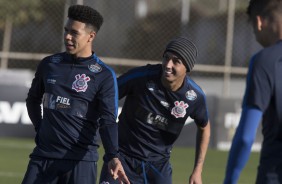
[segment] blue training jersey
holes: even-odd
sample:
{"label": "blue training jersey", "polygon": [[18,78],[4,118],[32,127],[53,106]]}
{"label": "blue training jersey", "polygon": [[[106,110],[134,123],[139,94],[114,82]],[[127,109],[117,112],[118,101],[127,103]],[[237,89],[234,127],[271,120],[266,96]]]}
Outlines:
{"label": "blue training jersey", "polygon": [[147,161],[155,161],[165,158],[169,158],[173,143],[175,142],[181,131],[188,117],[192,118],[198,126],[205,127],[208,121],[208,112],[205,95],[201,88],[187,75],[185,79],[184,83],[180,89],[174,92],[167,89],[161,84],[162,67],[159,63],[158,65],[148,65],[136,68],[131,70],[118,78],[119,96],[120,100],[125,96],[125,101],[119,119],[119,144],[121,152],[132,157],[141,159]]}
{"label": "blue training jersey", "polygon": [[281,159],[282,145],[282,96],[281,98],[282,91],[282,85],[281,81],[282,77],[282,41],[278,41],[275,45],[264,49],[255,55],[251,61],[247,78],[247,85],[243,103],[243,107],[255,107],[263,112],[262,125],[262,132],[264,139],[262,146],[261,155],[262,160],[273,158],[271,159]]}
{"label": "blue training jersey", "polygon": [[263,49],[252,57],[249,65],[249,69],[247,77],[247,84],[245,94],[243,101],[241,119],[232,143],[232,146],[230,151],[224,183],[229,184],[237,183],[241,171],[248,160],[251,151],[251,147],[255,138],[257,128],[262,118],[262,133],[264,138],[262,144],[260,159],[260,165],[272,165],[275,169],[274,165],[281,163],[282,141],[282,83],[280,82],[282,78],[282,41],[280,40],[274,45]]}
{"label": "blue training jersey", "polygon": [[[105,151],[109,158],[115,157],[118,153],[117,130],[117,122],[118,96],[116,76],[113,70],[106,65],[94,54],[90,57],[86,58],[75,58],[71,55],[64,52],[47,57],[42,60],[38,67],[26,100],[27,104],[27,108],[30,118],[36,129],[36,146],[30,157],[40,157],[58,159],[64,159],[94,161],[98,161],[98,154],[97,149],[99,146],[98,141],[98,129],[104,145]],[[43,113],[40,112],[43,108]]]}

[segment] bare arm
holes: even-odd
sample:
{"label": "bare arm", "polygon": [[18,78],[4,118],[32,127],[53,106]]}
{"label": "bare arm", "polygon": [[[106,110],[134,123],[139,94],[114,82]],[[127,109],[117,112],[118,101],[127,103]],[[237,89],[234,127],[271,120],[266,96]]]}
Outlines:
{"label": "bare arm", "polygon": [[196,146],[195,157],[194,168],[192,173],[189,179],[189,184],[202,184],[202,179],[201,175],[203,168],[203,166],[204,162],[208,147],[210,138],[210,123],[209,121],[205,127],[200,127],[198,126],[196,141]]}

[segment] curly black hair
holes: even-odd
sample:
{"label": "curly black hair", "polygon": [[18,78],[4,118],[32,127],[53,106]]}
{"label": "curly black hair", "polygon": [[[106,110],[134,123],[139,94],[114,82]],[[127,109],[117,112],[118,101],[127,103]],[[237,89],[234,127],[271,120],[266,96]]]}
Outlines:
{"label": "curly black hair", "polygon": [[98,32],[100,28],[103,23],[103,18],[101,14],[96,10],[88,6],[82,5],[73,5],[69,7],[68,12],[68,18],[88,24],[94,27],[95,31]]}
{"label": "curly black hair", "polygon": [[266,16],[271,16],[274,11],[279,12],[281,12],[282,10],[282,0],[250,0],[247,8],[247,12],[246,12],[250,19],[254,19],[257,15]]}

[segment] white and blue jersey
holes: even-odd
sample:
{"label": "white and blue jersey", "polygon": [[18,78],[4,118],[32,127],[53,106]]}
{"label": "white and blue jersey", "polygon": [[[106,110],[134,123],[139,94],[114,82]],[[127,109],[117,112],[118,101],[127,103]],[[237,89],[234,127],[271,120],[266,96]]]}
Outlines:
{"label": "white and blue jersey", "polygon": [[[118,153],[117,130],[117,122],[118,96],[116,76],[113,70],[106,65],[94,54],[87,58],[75,58],[71,55],[64,52],[47,57],[42,60],[38,67],[26,100],[28,112],[32,122],[36,130],[36,146],[31,154],[31,157],[39,157],[55,159],[81,160],[88,161],[98,161],[98,155],[97,149],[99,146],[98,141],[98,128],[106,154],[109,158],[116,157]],[[41,113],[41,103],[42,105],[43,113]]]}

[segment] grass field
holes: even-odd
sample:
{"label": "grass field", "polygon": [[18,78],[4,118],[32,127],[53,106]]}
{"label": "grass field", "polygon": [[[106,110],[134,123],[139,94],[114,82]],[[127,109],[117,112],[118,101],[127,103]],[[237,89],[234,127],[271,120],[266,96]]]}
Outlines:
{"label": "grass field", "polygon": [[[20,184],[26,169],[29,158],[28,157],[34,145],[33,140],[28,139],[0,138],[0,184]],[[191,173],[194,160],[194,149],[190,148],[176,147],[173,149],[171,161],[173,168],[173,184],[187,184],[188,178],[190,173]],[[223,180],[228,152],[214,150],[210,149],[208,151],[203,172],[203,184],[221,184]],[[238,184],[251,184],[255,182],[256,168],[258,163],[259,153],[252,153],[247,165],[244,169],[239,181]],[[101,158],[98,164],[100,169],[101,163]],[[104,152],[100,149],[100,155]]]}

